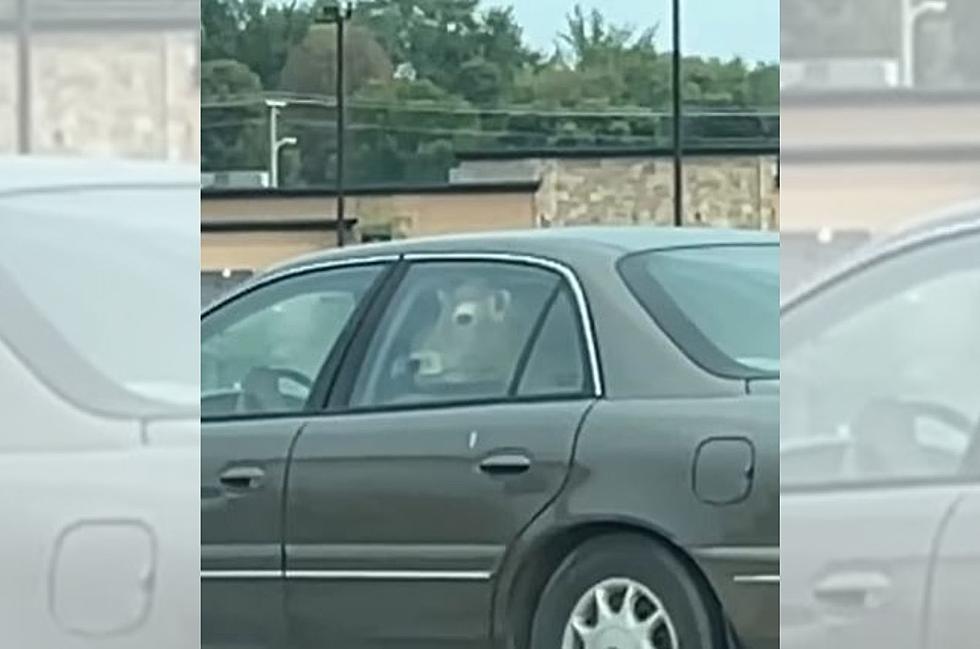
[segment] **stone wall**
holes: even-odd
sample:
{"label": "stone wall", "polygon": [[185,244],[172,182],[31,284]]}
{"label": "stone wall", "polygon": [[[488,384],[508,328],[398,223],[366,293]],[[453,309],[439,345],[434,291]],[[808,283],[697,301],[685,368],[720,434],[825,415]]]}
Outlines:
{"label": "stone wall", "polygon": [[[616,224],[651,223],[667,225],[673,223],[673,164],[671,159],[628,157],[584,158],[562,158],[464,162],[454,173],[454,180],[485,181],[514,180],[540,178],[542,183],[537,199],[539,225],[550,226],[603,223]],[[779,216],[776,159],[772,157],[737,156],[712,158],[696,157],[687,159],[684,164],[685,186],[685,223],[757,229],[779,229]]]}
{"label": "stone wall", "polygon": [[[199,98],[197,33],[172,32],[125,33],[116,31],[107,33],[74,32],[68,33],[37,33],[32,40],[32,149],[35,153],[105,155],[193,162],[199,161]],[[0,35],[0,153],[14,152],[17,147],[17,64],[15,43],[8,34]]]}

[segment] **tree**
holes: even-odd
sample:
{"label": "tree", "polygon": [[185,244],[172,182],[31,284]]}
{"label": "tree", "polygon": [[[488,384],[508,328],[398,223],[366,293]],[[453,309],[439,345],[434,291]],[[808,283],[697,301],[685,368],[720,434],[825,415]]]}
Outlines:
{"label": "tree", "polygon": [[[336,25],[315,25],[307,34],[303,41],[293,47],[290,51],[281,75],[280,88],[285,91],[320,95],[334,95],[336,87],[337,55],[336,40]],[[393,69],[391,60],[370,31],[361,26],[347,26],[344,48],[347,91],[354,93],[371,81],[387,81],[393,78]]]}
{"label": "tree", "polygon": [[214,105],[213,109],[202,111],[202,168],[209,170],[249,169],[264,168],[263,159],[266,151],[263,135],[266,131],[264,113],[261,107],[253,103],[242,103],[262,94],[261,83],[257,75],[246,66],[238,61],[224,59],[205,62],[202,66],[201,91],[206,100]]}
{"label": "tree", "polygon": [[296,1],[278,4],[270,4],[260,0],[202,0],[201,7],[203,39],[202,61],[229,59],[238,60],[257,73],[265,89],[278,87],[280,73],[285,63],[289,50],[305,36],[313,21],[309,7]]}

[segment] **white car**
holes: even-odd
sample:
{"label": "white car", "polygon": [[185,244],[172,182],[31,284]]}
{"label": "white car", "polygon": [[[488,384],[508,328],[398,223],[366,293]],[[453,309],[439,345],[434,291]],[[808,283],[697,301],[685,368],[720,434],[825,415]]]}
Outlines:
{"label": "white car", "polygon": [[199,646],[199,350],[199,180],[197,169],[154,164],[0,157],[0,562],[0,638],[4,647],[30,649],[182,649]]}
{"label": "white car", "polygon": [[976,649],[980,633],[977,603],[980,599],[980,203],[959,208],[941,219],[873,245],[784,304],[781,319],[781,587],[780,636],[782,649]]}

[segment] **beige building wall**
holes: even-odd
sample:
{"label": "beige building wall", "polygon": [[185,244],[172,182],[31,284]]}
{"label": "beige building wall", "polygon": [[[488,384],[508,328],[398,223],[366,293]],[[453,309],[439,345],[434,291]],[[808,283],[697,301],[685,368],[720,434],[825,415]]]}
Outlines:
{"label": "beige building wall", "polygon": [[893,230],[958,203],[980,198],[980,94],[957,96],[953,94],[912,98],[895,97],[889,101],[873,96],[848,100],[814,99],[810,106],[805,99],[785,101],[781,107],[781,132],[784,156],[781,175],[789,190],[781,205],[783,231],[808,231],[822,228],[876,231]]}
{"label": "beige building wall", "polygon": [[[32,146],[36,153],[101,155],[194,162],[199,161],[200,135],[197,34],[192,32],[99,33],[79,32],[37,32],[32,39]],[[17,143],[17,57],[13,36],[3,33],[0,37],[0,153],[16,151]]]}
{"label": "beige building wall", "polygon": [[[205,194],[202,198],[202,224],[206,225],[202,238],[202,270],[244,269],[257,270],[302,254],[332,248],[337,240],[333,224],[336,214],[334,197],[283,196],[277,195],[210,198]],[[390,223],[396,238],[534,227],[535,199],[532,193],[467,193],[454,193],[354,196],[347,201],[348,216],[358,220],[358,228],[365,229]],[[289,223],[309,222],[323,220],[323,228],[289,232]],[[250,223],[273,224],[283,222],[283,229],[278,231],[248,231]],[[208,231],[207,224],[235,224],[236,231]]]}

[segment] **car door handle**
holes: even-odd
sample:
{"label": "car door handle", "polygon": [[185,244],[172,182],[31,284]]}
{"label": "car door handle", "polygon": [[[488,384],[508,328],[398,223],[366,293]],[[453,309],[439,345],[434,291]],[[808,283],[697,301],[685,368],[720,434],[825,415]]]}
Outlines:
{"label": "car door handle", "polygon": [[879,603],[879,595],[890,587],[890,583],[886,576],[879,573],[870,572],[836,574],[822,581],[815,586],[814,593],[817,599],[836,606],[846,608],[874,608]]}
{"label": "car door handle", "polygon": [[227,469],[219,475],[219,479],[222,485],[228,488],[239,490],[243,490],[254,489],[261,485],[265,473],[260,467],[242,466]]}
{"label": "car door handle", "polygon": [[532,461],[528,456],[521,454],[500,454],[488,457],[482,460],[479,466],[482,472],[493,475],[511,475],[525,473],[532,467]]}

